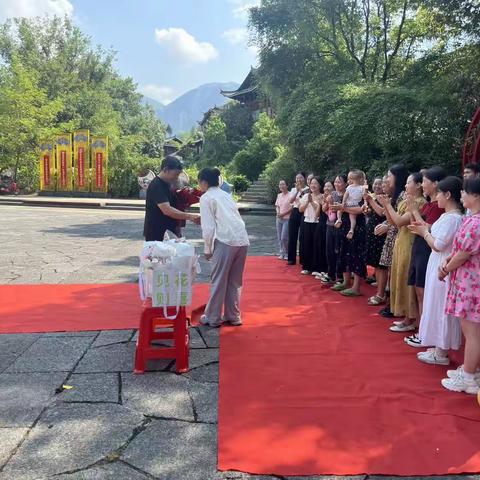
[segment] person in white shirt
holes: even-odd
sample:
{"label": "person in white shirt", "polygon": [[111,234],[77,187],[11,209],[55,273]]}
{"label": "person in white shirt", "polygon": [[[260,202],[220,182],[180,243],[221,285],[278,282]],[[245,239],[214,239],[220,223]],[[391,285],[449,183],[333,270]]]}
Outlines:
{"label": "person in white shirt", "polygon": [[204,193],[200,198],[200,210],[202,234],[205,244],[205,258],[212,261],[212,268],[210,296],[205,312],[199,321],[204,325],[219,327],[225,322],[238,327],[242,324],[239,307],[243,275],[249,243],[248,234],[233,197],[219,188],[220,171],[215,168],[204,168],[198,174],[199,187]]}

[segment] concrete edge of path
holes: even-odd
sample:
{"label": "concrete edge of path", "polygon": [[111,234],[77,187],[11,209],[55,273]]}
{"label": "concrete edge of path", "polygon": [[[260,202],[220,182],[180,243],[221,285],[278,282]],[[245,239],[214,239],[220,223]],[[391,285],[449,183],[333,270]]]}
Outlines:
{"label": "concrete edge of path", "polygon": [[[133,199],[88,198],[62,197],[53,197],[30,195],[25,196],[0,196],[0,205],[13,205],[32,206],[49,207],[72,208],[104,209],[117,210],[144,211],[145,207],[145,200]],[[275,211],[274,206],[270,205],[244,202],[238,202],[238,206],[240,213],[244,214],[261,215],[272,215]],[[194,212],[199,210],[198,204],[192,206],[190,210]]]}

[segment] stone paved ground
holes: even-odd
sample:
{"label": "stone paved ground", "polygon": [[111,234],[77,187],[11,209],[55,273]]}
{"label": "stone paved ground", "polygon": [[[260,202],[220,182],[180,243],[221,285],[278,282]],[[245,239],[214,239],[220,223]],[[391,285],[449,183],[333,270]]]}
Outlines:
{"label": "stone paved ground", "polygon": [[[0,480],[46,479],[73,480],[144,480],[148,479],[175,480],[268,480],[282,478],[278,476],[254,476],[239,472],[217,472],[216,467],[216,450],[219,330],[203,328],[191,329],[191,371],[181,377],[171,372],[172,363],[160,362],[153,366],[153,372],[140,376],[132,375],[132,368],[136,334],[135,330],[101,331],[67,333],[0,335]],[[142,214],[134,212],[0,206],[0,214],[4,227],[0,232],[0,277],[4,283],[86,283],[135,281],[138,255],[141,242]],[[245,217],[252,241],[251,254],[270,254],[274,249],[274,226],[271,217]],[[187,229],[188,238],[199,238],[199,228],[192,226]],[[343,477],[287,477],[308,480],[327,478],[339,480]],[[208,265],[204,265],[201,281],[208,277]],[[464,479],[480,479],[480,476],[457,476]]]}

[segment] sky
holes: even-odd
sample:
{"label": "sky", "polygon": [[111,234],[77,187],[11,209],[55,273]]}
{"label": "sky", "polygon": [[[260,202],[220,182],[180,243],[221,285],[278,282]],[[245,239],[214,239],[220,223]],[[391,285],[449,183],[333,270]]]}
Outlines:
{"label": "sky", "polygon": [[68,15],[87,34],[92,38],[92,42],[117,51],[117,68],[122,75],[134,77],[140,92],[165,104],[189,90],[209,82],[242,82],[251,67],[257,64],[256,48],[248,46],[247,17],[247,8],[258,4],[260,0],[0,0],[0,22],[12,16],[34,17],[40,15]]}

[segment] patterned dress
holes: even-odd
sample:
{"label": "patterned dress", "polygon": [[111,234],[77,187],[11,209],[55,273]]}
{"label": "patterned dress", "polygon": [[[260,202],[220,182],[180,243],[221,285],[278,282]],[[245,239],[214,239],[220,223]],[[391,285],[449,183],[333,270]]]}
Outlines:
{"label": "patterned dress", "polygon": [[480,212],[469,217],[465,217],[463,223],[454,240],[452,252],[453,255],[459,251],[469,252],[470,256],[466,262],[450,274],[450,280],[446,306],[446,313],[473,322],[480,323]]}
{"label": "patterned dress", "polygon": [[376,226],[382,223],[385,219],[385,217],[379,215],[372,209],[370,213],[366,217],[366,264],[372,267],[378,268],[386,237],[385,235],[375,235],[374,232]]}
{"label": "patterned dress", "polygon": [[[408,285],[408,276],[413,243],[415,235],[409,231],[406,225],[399,228],[393,251],[390,282],[391,301],[390,308],[394,315],[399,317],[404,316],[408,318],[416,318],[418,312],[415,288]],[[398,213],[401,216],[405,214],[407,210],[407,203],[405,199],[399,204]],[[418,197],[415,201],[419,211],[425,202],[424,197]]]}
{"label": "patterned dress", "polygon": [[[379,265],[386,268],[391,267],[392,262],[393,250],[397,234],[398,234],[398,228],[394,225],[388,224],[388,222],[384,222],[388,225],[388,230],[385,239],[380,258]],[[401,192],[398,198],[396,203],[395,210],[398,211],[399,204],[404,200],[405,193]]]}

